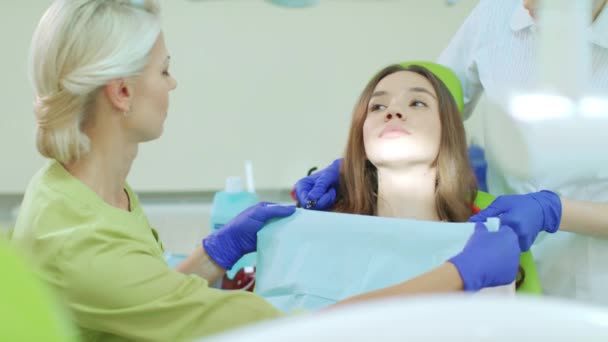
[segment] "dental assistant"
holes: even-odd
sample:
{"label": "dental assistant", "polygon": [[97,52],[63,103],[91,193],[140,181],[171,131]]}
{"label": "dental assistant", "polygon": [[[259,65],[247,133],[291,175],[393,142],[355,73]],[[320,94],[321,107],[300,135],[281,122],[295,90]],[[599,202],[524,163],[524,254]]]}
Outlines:
{"label": "dental assistant", "polygon": [[[535,252],[536,257],[541,257],[538,266],[543,288],[547,294],[592,301],[608,305],[608,294],[604,288],[608,277],[608,225],[608,172],[598,172],[597,176],[590,179],[572,179],[558,188],[547,189],[542,179],[522,180],[503,173],[492,164],[493,146],[485,145],[489,163],[488,172],[488,184],[491,195],[501,195],[486,209],[471,218],[472,221],[484,221],[487,217],[500,216],[501,221],[511,226],[518,235],[522,252],[529,250],[540,232],[554,233],[558,230],[577,234],[562,234],[546,237],[542,252],[548,251],[546,256]],[[539,1],[529,0],[482,0],[474,9],[440,56],[438,62],[451,68],[457,75],[462,85],[464,94],[464,117],[469,117],[482,93],[496,103],[512,89],[523,89],[534,84],[538,38],[535,20],[535,9]],[[590,87],[608,94],[608,11],[605,0],[593,0],[592,19],[588,38],[592,48],[592,67]],[[295,186],[297,198],[301,205],[311,204],[313,209],[325,210],[333,204],[338,183],[340,160],[336,160],[332,165],[314,175],[302,179]],[[492,120],[492,113],[482,113],[484,120]]]}
{"label": "dental assistant", "polygon": [[[44,14],[33,36],[30,55],[30,70],[35,92],[35,110],[37,125],[36,143],[38,151],[50,161],[32,179],[25,193],[12,239],[14,245],[28,252],[42,279],[54,289],[70,312],[84,341],[176,341],[209,335],[246,324],[276,317],[281,314],[262,298],[246,291],[223,291],[207,286],[220,278],[244,254],[255,251],[258,232],[269,219],[290,216],[296,208],[261,203],[247,209],[219,230],[202,240],[201,244],[176,270],[169,268],[163,257],[162,243],[144,215],[139,200],[126,181],[140,144],[161,137],[168,110],[169,94],[178,85],[169,71],[170,56],[161,30],[158,3],[153,0],[55,0]],[[516,277],[519,259],[518,238],[509,226],[502,226],[497,233],[489,233],[484,225],[477,224],[474,233],[462,251],[435,269],[414,279],[383,289],[348,299],[341,303],[432,292],[469,291],[512,283]]]}

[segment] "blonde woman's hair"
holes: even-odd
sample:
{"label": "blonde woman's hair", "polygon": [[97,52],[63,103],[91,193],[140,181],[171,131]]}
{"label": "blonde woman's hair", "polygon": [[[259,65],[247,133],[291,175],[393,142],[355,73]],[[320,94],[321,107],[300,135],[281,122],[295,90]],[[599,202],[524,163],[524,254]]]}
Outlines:
{"label": "blonde woman's hair", "polygon": [[90,139],[81,129],[100,89],[111,80],[136,76],[141,72],[147,63],[149,54],[161,31],[159,15],[159,6],[156,0],[55,0],[41,18],[33,36],[30,51],[30,77],[35,90],[34,109],[37,121],[36,146],[43,156],[65,162],[76,160],[88,152],[90,148]]}

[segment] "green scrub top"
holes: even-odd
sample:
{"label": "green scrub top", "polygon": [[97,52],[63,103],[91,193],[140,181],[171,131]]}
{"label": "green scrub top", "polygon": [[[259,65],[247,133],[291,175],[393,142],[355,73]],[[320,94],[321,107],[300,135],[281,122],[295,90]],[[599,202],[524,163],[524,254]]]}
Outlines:
{"label": "green scrub top", "polygon": [[131,204],[130,212],[113,207],[68,172],[60,163],[53,161],[37,173],[28,186],[11,241],[25,250],[29,250],[40,268],[40,276],[55,288],[70,310],[84,341],[123,341],[127,340],[176,341],[213,334],[249,323],[276,317],[280,314],[272,305],[254,294],[243,291],[227,291],[210,288],[205,280],[198,276],[184,274],[170,268],[163,257],[163,248],[147,219],[135,194],[125,185]]}
{"label": "green scrub top", "polygon": [[65,313],[58,310],[57,303],[53,301],[49,292],[20,258],[16,255],[15,251],[11,250],[5,241],[0,239],[0,341],[32,341],[71,342],[76,341],[75,331],[68,325],[68,321],[64,318]]}

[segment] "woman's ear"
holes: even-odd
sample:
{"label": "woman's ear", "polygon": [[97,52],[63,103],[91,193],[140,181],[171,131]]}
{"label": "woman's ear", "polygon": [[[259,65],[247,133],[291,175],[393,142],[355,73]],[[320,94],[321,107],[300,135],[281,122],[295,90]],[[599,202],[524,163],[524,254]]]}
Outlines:
{"label": "woman's ear", "polygon": [[130,111],[131,104],[133,95],[132,85],[124,79],[116,79],[110,81],[106,84],[104,88],[104,92],[107,98],[109,103],[119,112],[126,113]]}

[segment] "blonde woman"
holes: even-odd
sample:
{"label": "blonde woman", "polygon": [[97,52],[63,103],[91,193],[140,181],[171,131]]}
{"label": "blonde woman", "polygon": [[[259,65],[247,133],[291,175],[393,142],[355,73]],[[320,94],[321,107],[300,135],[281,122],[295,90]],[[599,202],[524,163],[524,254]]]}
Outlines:
{"label": "blonde woman", "polygon": [[13,243],[30,250],[41,268],[43,279],[54,287],[71,310],[84,340],[106,340],[118,337],[130,340],[157,340],[170,341],[217,332],[229,327],[277,316],[277,311],[262,299],[248,292],[224,292],[209,288],[207,282],[213,283],[245,253],[255,250],[255,234],[269,218],[291,215],[293,208],[260,204],[248,209],[219,232],[207,238],[197,250],[174,271],[164,263],[162,246],[156,234],[150,227],[136,196],[125,181],[137,153],[139,144],[160,137],[167,114],[170,93],[178,85],[169,72],[170,59],[160,26],[158,4],[154,1],[83,0],[60,0],[54,2],[43,16],[33,38],[31,50],[31,74],[36,93],[37,147],[40,153],[51,160],[31,181],[24,198],[13,236]]}
{"label": "blonde woman", "polygon": [[[40,271],[41,277],[54,288],[70,311],[84,341],[137,340],[175,341],[212,334],[245,324],[278,316],[278,311],[264,300],[249,292],[217,290],[209,287],[244,254],[256,250],[257,233],[270,218],[289,216],[295,208],[260,203],[246,210],[218,231],[203,239],[201,246],[174,270],[165,263],[161,241],[149,225],[137,197],[125,181],[136,157],[139,144],[160,137],[168,109],[169,93],[176,88],[176,82],[169,72],[169,56],[159,22],[159,9],[155,0],[55,0],[43,16],[33,37],[30,63],[36,99],[35,108],[38,129],[37,144],[39,152],[50,160],[32,179],[25,195],[13,236],[13,243],[30,252]],[[393,287],[351,299],[355,301],[391,296],[429,292],[458,291],[473,280],[482,285],[511,283],[515,277],[519,252],[515,234],[506,226],[498,233],[490,233],[480,224],[464,250],[451,261],[421,276]],[[476,258],[480,253],[487,257],[483,261]]]}

